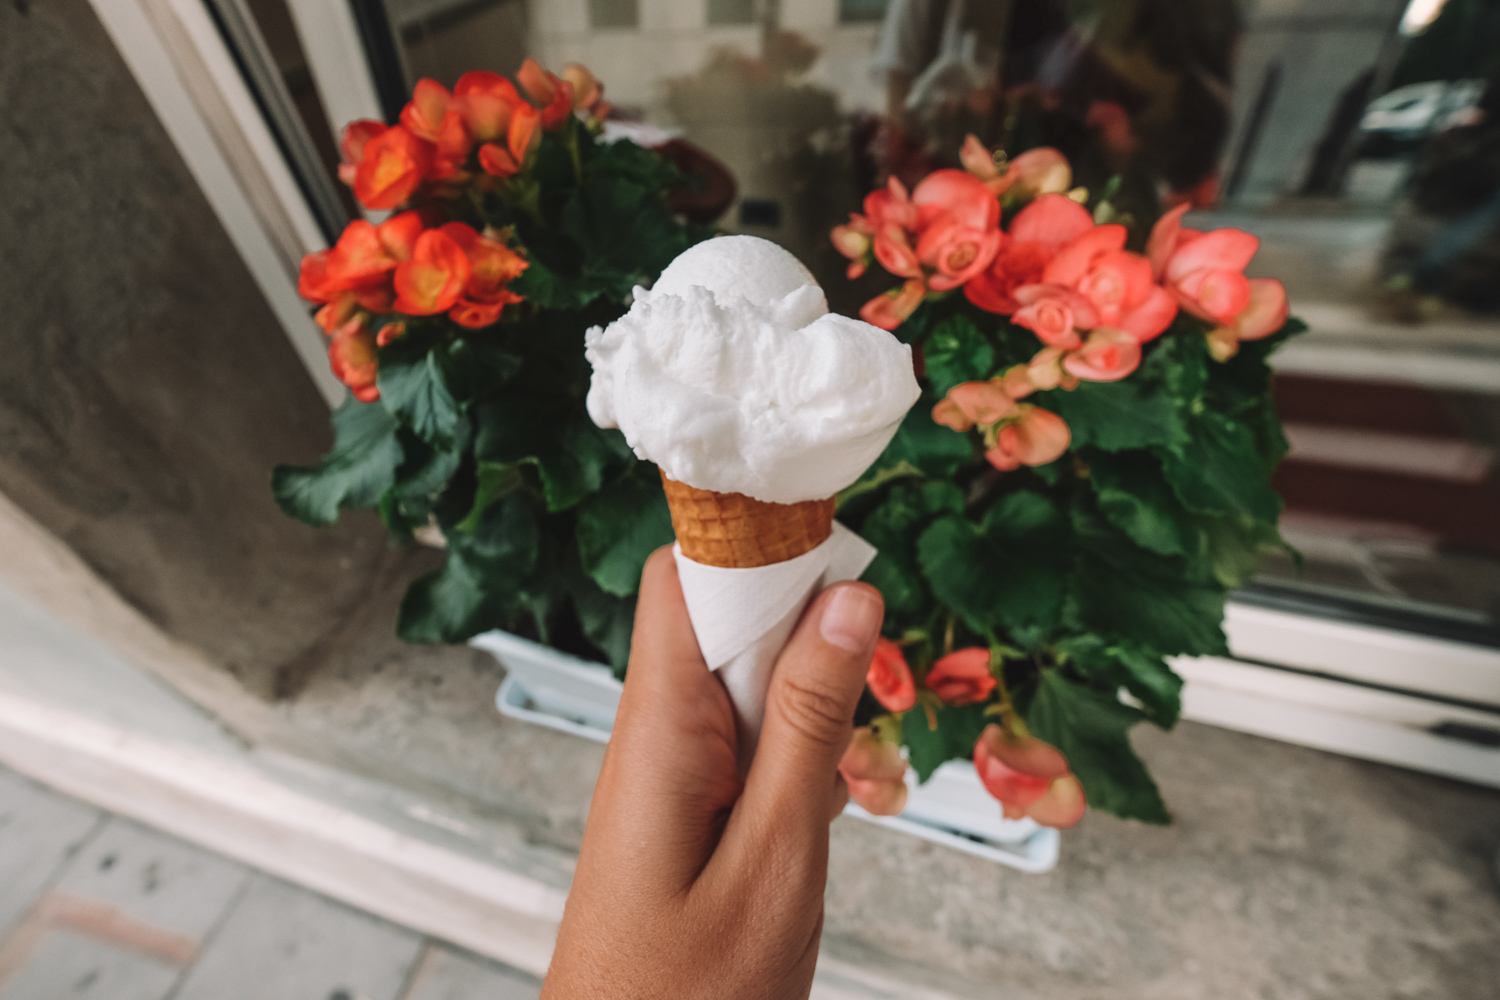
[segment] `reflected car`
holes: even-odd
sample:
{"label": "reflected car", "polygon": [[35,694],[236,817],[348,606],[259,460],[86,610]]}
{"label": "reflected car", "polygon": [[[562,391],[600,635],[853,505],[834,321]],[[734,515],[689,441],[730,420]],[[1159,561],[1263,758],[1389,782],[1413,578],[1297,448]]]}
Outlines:
{"label": "reflected car", "polygon": [[1435,81],[1407,85],[1390,91],[1368,104],[1360,123],[1359,155],[1369,157],[1391,156],[1413,151],[1428,135],[1464,122],[1473,116],[1483,89],[1483,81],[1475,80]]}

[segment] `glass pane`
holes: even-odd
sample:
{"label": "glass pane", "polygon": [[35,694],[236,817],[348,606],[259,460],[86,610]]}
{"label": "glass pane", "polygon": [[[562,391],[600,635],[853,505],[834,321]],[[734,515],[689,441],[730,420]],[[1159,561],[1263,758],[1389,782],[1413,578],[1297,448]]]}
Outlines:
{"label": "glass pane", "polygon": [[1311,604],[1332,597],[1378,614],[1420,615],[1429,627],[1466,627],[1494,634],[1500,603],[1500,490],[1495,477],[1500,407],[1500,5],[1489,0],[1259,0],[996,0],[829,0],[796,4],[693,0],[453,3],[389,1],[411,73],[449,81],[475,66],[510,71],[529,53],[554,68],[579,60],[600,75],[619,119],[640,118],[708,153],[734,178],[719,225],[774,238],[807,260],[837,307],[849,313],[885,285],[876,276],[849,283],[827,236],[870,189],[892,174],[910,182],[939,166],[954,165],[965,133],[1016,152],[1038,145],[1057,145],[1074,161],[1078,182],[1095,188],[1118,176],[1119,203],[1153,215],[1167,202],[1190,201],[1198,229],[1231,224],[1261,237],[1254,273],[1282,278],[1312,331],[1280,353],[1279,395],[1292,449],[1277,482],[1286,500],[1285,535],[1302,556],[1270,558],[1261,579]]}
{"label": "glass pane", "polygon": [[707,13],[708,25],[752,24],[756,20],[757,0],[708,0]]}

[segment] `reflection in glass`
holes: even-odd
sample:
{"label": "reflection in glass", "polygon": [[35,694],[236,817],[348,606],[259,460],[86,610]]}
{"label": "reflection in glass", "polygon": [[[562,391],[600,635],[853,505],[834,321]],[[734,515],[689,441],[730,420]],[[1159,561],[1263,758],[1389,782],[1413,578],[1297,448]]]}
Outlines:
{"label": "reflection in glass", "polygon": [[1183,200],[1196,206],[1199,226],[1234,225],[1260,235],[1259,272],[1283,278],[1314,331],[1281,357],[1280,395],[1293,450],[1277,484],[1287,499],[1286,534],[1305,560],[1268,563],[1264,579],[1302,595],[1334,596],[1493,634],[1500,606],[1500,505],[1495,459],[1500,423],[1500,6],[1491,0],[1258,0],[616,0],[449,3],[388,0],[411,73],[451,82],[467,68],[512,71],[527,53],[555,68],[582,61],[602,78],[619,117],[652,123],[654,140],[701,151],[725,168],[715,187],[730,204],[718,224],[776,239],[810,263],[838,307],[851,312],[873,289],[847,283],[826,234],[874,184],[952,164],[966,133],[1011,150],[1053,144],[1068,154],[1083,185],[1118,184],[1116,202],[1139,213]]}

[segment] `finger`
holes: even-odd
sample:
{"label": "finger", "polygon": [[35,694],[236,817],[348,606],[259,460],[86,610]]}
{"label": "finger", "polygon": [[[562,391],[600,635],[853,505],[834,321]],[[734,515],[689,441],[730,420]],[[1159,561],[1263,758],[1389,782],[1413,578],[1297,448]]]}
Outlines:
{"label": "finger", "polygon": [[643,570],[638,596],[630,657],[621,711],[653,711],[666,715],[676,715],[675,707],[669,703],[676,699],[695,700],[714,686],[707,683],[712,677],[703,660],[687,611],[671,546],[662,546],[649,557]]}
{"label": "finger", "polygon": [[826,825],[833,797],[836,768],[850,740],[852,718],[867,672],[883,618],[883,602],[878,591],[866,584],[848,583],[829,588],[812,603],[777,662],[771,681],[761,737],[736,814],[773,818],[776,824],[806,821],[801,828],[811,836],[827,838]]}
{"label": "finger", "polygon": [[590,836],[596,827],[608,830],[607,840],[631,848],[629,863],[642,872],[651,871],[660,881],[684,884],[700,869],[719,838],[726,812],[739,795],[735,719],[725,689],[704,663],[686,611],[671,549],[663,547],[647,561],[640,587],[630,663],[615,724],[596,790],[589,823]]}
{"label": "finger", "polygon": [[735,733],[732,709],[723,686],[704,663],[687,611],[670,547],[662,547],[647,560],[640,587],[629,668],[611,743],[619,748],[642,756],[634,764],[679,785],[672,777],[684,764],[735,752]]}
{"label": "finger", "polygon": [[847,782],[842,775],[836,772],[833,792],[828,819],[830,823],[841,815],[850,800],[850,792]]}

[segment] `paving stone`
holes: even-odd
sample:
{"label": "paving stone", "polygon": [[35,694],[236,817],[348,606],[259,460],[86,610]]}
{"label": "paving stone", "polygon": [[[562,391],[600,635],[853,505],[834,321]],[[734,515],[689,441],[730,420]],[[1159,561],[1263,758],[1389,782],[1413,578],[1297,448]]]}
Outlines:
{"label": "paving stone", "polygon": [[433,945],[426,951],[413,975],[404,1000],[536,1000],[540,992],[540,983],[531,976],[440,945]]}
{"label": "paving stone", "polygon": [[183,971],[180,966],[140,952],[107,944],[92,935],[68,930],[51,930],[38,940],[25,957],[25,963],[8,974],[0,967],[0,1000],[162,1000]]}
{"label": "paving stone", "polygon": [[63,872],[53,890],[56,896],[108,906],[126,916],[131,922],[200,943],[218,921],[249,879],[249,870],[229,860],[130,821],[112,817]]}
{"label": "paving stone", "polygon": [[257,875],[171,998],[175,1000],[259,1000],[397,1000],[423,944],[417,935],[265,876]]}
{"label": "paving stone", "polygon": [[4,939],[21,919],[34,900],[101,822],[101,814],[91,807],[48,791],[13,772],[0,769],[0,888],[0,940]]}

